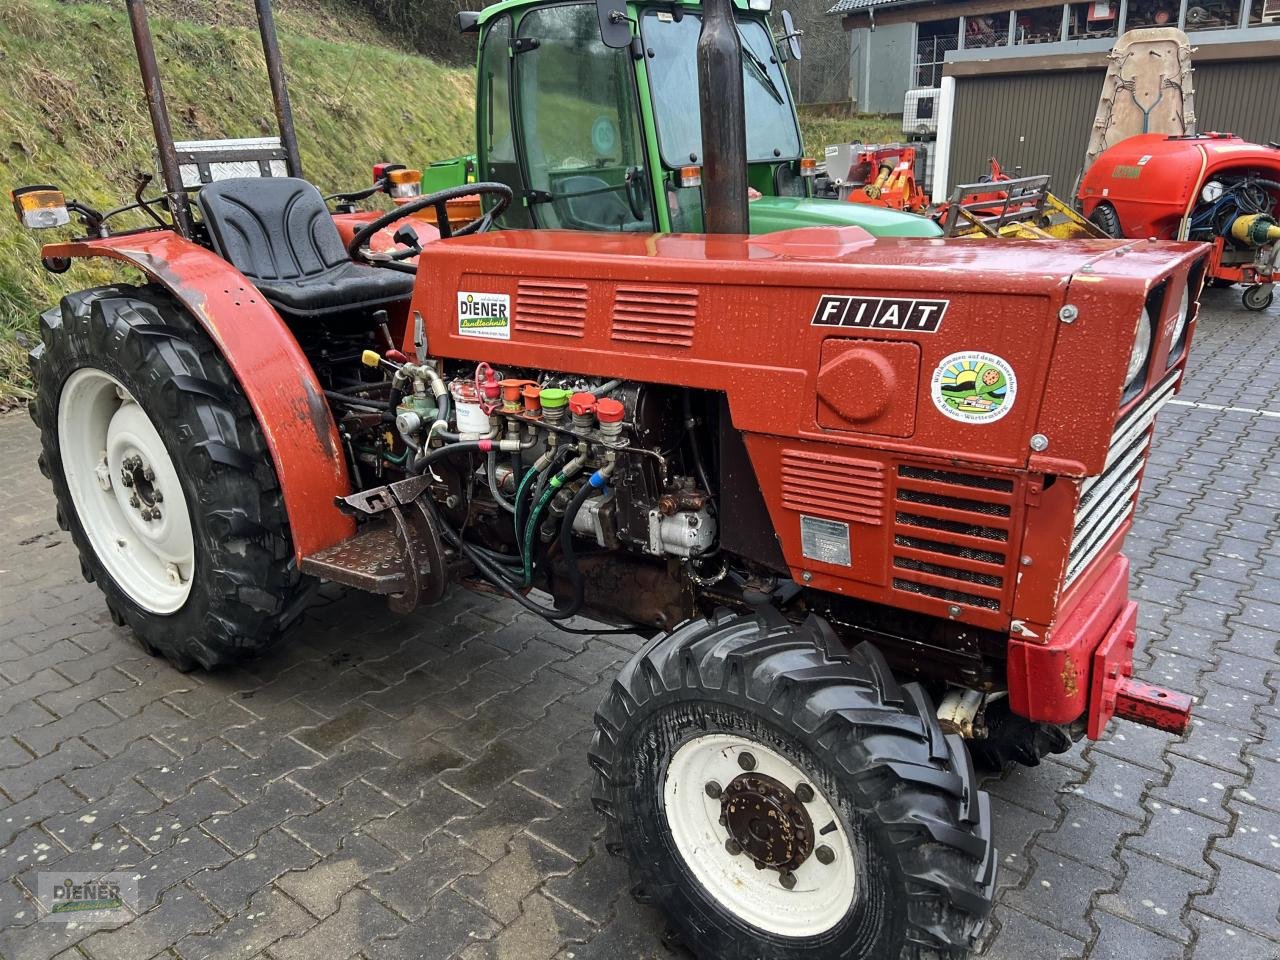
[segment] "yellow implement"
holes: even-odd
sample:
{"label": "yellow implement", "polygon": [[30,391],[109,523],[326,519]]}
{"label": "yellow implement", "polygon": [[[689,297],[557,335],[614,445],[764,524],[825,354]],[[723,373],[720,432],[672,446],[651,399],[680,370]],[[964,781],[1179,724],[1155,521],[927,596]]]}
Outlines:
{"label": "yellow implement", "polygon": [[1105,233],[1047,190],[1050,177],[1043,175],[957,186],[950,200],[936,217],[948,238],[1008,238],[1056,240],[1106,237]]}

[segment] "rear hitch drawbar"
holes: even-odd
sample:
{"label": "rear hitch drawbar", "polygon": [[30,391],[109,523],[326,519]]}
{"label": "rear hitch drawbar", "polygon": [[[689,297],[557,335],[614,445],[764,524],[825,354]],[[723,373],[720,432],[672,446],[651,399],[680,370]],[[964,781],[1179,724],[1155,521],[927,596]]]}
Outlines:
{"label": "rear hitch drawbar", "polygon": [[1115,690],[1115,716],[1146,726],[1181,735],[1191,727],[1192,698],[1187,694],[1170,690],[1130,677],[1122,678]]}

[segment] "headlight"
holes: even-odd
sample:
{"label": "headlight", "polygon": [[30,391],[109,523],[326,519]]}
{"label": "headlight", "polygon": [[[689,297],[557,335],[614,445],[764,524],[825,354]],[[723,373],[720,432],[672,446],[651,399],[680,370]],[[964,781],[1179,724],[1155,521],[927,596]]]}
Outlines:
{"label": "headlight", "polygon": [[1133,346],[1127,367],[1125,385],[1126,393],[1133,387],[1138,377],[1142,375],[1146,367],[1150,348],[1152,331],[1152,322],[1148,310],[1144,307],[1138,323]]}
{"label": "headlight", "polygon": [[1225,186],[1222,182],[1215,180],[1210,180],[1204,185],[1201,195],[1201,199],[1205,202],[1211,203],[1216,201],[1221,198],[1225,190]]}
{"label": "headlight", "polygon": [[1170,361],[1175,359],[1173,352],[1181,342],[1184,335],[1189,317],[1191,302],[1191,293],[1189,284],[1183,291],[1176,318],[1173,323],[1169,341]]}

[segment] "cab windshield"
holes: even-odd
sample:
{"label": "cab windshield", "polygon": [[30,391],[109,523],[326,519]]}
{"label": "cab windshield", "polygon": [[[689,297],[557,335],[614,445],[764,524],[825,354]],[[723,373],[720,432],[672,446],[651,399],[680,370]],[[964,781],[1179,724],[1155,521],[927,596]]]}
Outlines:
{"label": "cab windshield", "polygon": [[[642,16],[642,38],[649,55],[646,62],[661,155],[665,165],[671,168],[701,162],[702,152],[697,65],[697,44],[701,28],[701,17],[687,11],[677,20],[673,12],[649,10]],[[765,25],[760,20],[739,18],[738,31],[743,50],[743,75],[748,161],[771,161],[797,159],[802,151],[788,88]]]}

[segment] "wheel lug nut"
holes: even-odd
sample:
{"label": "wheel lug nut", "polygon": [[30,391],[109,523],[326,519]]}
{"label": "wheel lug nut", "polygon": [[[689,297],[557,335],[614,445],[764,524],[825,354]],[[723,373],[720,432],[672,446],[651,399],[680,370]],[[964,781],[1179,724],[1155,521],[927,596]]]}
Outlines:
{"label": "wheel lug nut", "polygon": [[161,513],[158,507],[151,507],[151,518],[155,520],[161,519]]}
{"label": "wheel lug nut", "polygon": [[155,477],[153,470],[149,467],[143,468],[143,475],[144,479],[148,482],[154,481]]}
{"label": "wheel lug nut", "polygon": [[727,817],[722,814],[719,818],[719,824],[722,826],[727,826]]}
{"label": "wheel lug nut", "polygon": [[715,781],[708,781],[705,785],[705,792],[707,796],[712,799],[719,799],[722,794],[722,787]]}
{"label": "wheel lug nut", "polygon": [[140,499],[135,495],[130,497],[129,504],[131,507],[138,508],[140,505]]}
{"label": "wheel lug nut", "polygon": [[163,497],[162,493],[157,489],[153,494],[153,502],[158,503],[163,502]]}
{"label": "wheel lug nut", "polygon": [[743,849],[739,842],[731,837],[726,840],[726,850],[731,856],[736,856],[742,853]]}
{"label": "wheel lug nut", "polygon": [[782,887],[788,890],[793,889],[796,885],[796,878],[793,872],[782,872],[779,879]]}
{"label": "wheel lug nut", "polygon": [[835,854],[831,847],[824,845],[819,845],[815,851],[815,855],[820,864],[827,865],[831,864],[835,858]]}
{"label": "wheel lug nut", "polygon": [[754,770],[757,764],[756,759],[753,754],[744,751],[738,755],[738,764],[743,770],[750,771]]}
{"label": "wheel lug nut", "polygon": [[796,798],[803,803],[810,803],[814,798],[814,792],[811,786],[806,783],[801,783],[796,787],[795,792]]}
{"label": "wheel lug nut", "polygon": [[121,475],[121,483],[126,487],[132,487],[134,483],[132,475],[126,470],[122,470]]}

